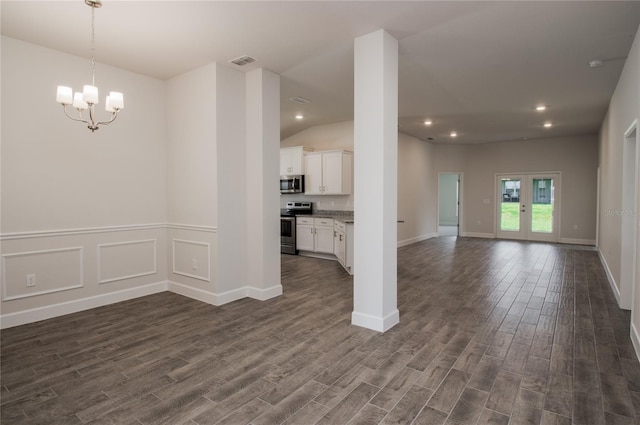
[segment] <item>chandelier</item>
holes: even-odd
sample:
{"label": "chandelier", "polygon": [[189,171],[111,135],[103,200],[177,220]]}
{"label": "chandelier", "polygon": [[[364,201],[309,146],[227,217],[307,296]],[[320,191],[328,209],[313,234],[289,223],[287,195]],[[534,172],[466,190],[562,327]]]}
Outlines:
{"label": "chandelier", "polygon": [[[94,13],[96,8],[102,7],[102,0],[84,0],[87,5],[91,7],[92,11],[91,20],[91,57],[92,79],[91,85],[84,85],[82,92],[73,92],[72,88],[64,86],[58,86],[56,101],[62,105],[64,112],[70,119],[87,124],[88,128],[94,133],[100,126],[109,124],[115,120],[119,112],[124,107],[123,94],[119,92],[110,92],[105,101],[105,107],[106,111],[111,113],[110,119],[106,121],[96,121],[94,106],[99,103],[98,89],[95,85],[95,42]],[[70,105],[77,110],[78,117],[71,116],[66,108]],[[83,111],[88,109],[89,116],[86,120],[83,116]]]}

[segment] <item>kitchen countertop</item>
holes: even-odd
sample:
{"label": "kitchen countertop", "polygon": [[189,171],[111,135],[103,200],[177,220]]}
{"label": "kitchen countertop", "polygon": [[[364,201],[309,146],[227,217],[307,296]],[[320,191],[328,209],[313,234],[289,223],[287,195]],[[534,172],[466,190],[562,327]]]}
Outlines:
{"label": "kitchen countertop", "polygon": [[343,211],[321,210],[313,211],[312,214],[300,214],[295,216],[307,217],[328,218],[333,219],[340,222],[347,224],[353,224],[354,220],[353,211]]}

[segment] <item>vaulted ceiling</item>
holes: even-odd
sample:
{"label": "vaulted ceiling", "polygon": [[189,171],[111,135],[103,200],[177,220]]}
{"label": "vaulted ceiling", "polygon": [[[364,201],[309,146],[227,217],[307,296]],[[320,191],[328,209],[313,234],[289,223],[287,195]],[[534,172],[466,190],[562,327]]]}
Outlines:
{"label": "vaulted ceiling", "polygon": [[[499,1],[351,1],[103,1],[104,6],[96,11],[96,61],[164,80],[211,62],[225,62],[246,54],[258,60],[239,69],[267,68],[281,75],[281,131],[282,139],[314,125],[353,119],[353,38],[383,28],[399,40],[399,131],[438,143],[478,143],[597,133],[640,22],[640,1]],[[1,34],[80,56],[89,56],[91,10],[81,1],[5,1],[0,2]],[[303,105],[288,100],[296,95],[312,101]],[[589,61],[602,60],[602,67],[589,67]],[[547,104],[547,111],[536,112],[535,105]],[[303,120],[295,120],[296,112],[305,115]],[[459,134],[454,140],[448,135],[453,130]],[[549,129],[542,126],[547,120],[554,125]],[[423,124],[427,118],[434,122],[430,127]]]}

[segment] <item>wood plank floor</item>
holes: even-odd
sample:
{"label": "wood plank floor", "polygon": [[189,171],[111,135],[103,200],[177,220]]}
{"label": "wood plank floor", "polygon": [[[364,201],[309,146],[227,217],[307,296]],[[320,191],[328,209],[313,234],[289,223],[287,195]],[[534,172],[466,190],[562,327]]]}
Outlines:
{"label": "wood plank floor", "polygon": [[2,331],[1,337],[1,424],[136,424],[254,424],[320,424],[511,425],[530,424],[631,425],[640,423],[640,367],[629,338],[629,312],[618,310],[595,251],[560,245],[448,237],[430,240],[398,249],[398,304],[402,322],[384,335],[350,325],[353,280],[335,262],[292,256],[282,256],[284,296],[264,302],[245,299],[218,308],[167,292]]}

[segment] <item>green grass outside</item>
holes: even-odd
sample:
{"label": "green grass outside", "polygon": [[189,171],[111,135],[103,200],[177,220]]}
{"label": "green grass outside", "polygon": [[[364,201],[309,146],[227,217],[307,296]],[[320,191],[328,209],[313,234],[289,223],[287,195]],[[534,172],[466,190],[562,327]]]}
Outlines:
{"label": "green grass outside", "polygon": [[[553,224],[552,217],[552,206],[549,204],[533,204],[532,215],[532,232],[552,233],[552,228]],[[501,205],[501,230],[506,230],[519,231],[519,210],[520,204],[516,202],[503,202]]]}

